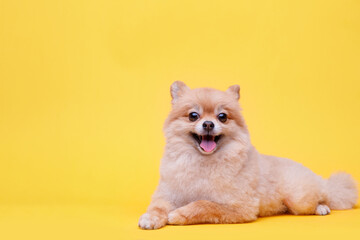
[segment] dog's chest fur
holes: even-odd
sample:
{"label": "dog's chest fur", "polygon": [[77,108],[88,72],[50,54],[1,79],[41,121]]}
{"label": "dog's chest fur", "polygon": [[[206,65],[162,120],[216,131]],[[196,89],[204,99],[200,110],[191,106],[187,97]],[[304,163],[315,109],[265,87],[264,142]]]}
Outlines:
{"label": "dog's chest fur", "polygon": [[185,205],[193,201],[200,200],[207,200],[221,202],[222,198],[224,201],[233,196],[235,192],[238,192],[238,188],[241,184],[238,182],[241,178],[239,174],[241,167],[240,162],[235,162],[230,159],[222,158],[224,159],[203,157],[193,153],[182,153],[166,156],[163,160],[161,168],[161,182],[165,188],[167,188],[169,194],[168,197],[179,206]]}

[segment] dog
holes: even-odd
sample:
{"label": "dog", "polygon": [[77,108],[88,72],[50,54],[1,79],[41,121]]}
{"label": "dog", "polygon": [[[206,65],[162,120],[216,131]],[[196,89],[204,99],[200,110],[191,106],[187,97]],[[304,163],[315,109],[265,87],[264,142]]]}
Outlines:
{"label": "dog", "polygon": [[236,85],[231,86],[225,91],[208,88],[191,89],[179,80],[171,84],[172,109],[164,125],[164,131],[166,138],[166,146],[160,169],[160,180],[146,213],[141,216],[138,224],[141,229],[158,229],[168,224],[172,225],[242,223],[254,221],[259,217],[288,213],[296,215],[328,215],[331,209],[350,209],[356,204],[358,196],[357,185],[350,175],[342,172],[331,175],[329,179],[324,179],[302,165],[289,159],[260,154],[251,143],[248,130],[244,121],[238,101],[240,96],[240,87]]}

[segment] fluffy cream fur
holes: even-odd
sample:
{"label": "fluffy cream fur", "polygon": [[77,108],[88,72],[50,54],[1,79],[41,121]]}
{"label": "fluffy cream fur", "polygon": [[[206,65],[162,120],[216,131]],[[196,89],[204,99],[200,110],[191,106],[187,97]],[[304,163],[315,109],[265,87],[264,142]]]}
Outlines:
{"label": "fluffy cream fur", "polygon": [[[298,163],[288,159],[260,154],[251,144],[248,131],[240,111],[238,102],[239,96],[239,86],[233,85],[225,92],[208,88],[191,89],[181,82],[174,82],[171,88],[173,109],[165,123],[164,129],[167,141],[164,155],[161,164],[161,178],[157,189],[154,194],[148,210],[139,220],[139,227],[145,229],[157,229],[169,224],[230,223],[239,223],[253,221],[260,216],[267,216],[284,213],[325,215],[330,213],[330,209],[345,209],[352,208],[356,203],[358,195],[355,181],[346,173],[333,174],[327,181]],[[222,135],[213,152],[206,152],[202,149],[191,134],[194,133],[201,134],[203,121],[212,121],[215,126],[213,130],[213,135]],[[188,120],[191,112],[199,113],[200,118],[193,122]],[[225,113],[228,117],[227,122],[222,122],[217,119],[218,113]]]}

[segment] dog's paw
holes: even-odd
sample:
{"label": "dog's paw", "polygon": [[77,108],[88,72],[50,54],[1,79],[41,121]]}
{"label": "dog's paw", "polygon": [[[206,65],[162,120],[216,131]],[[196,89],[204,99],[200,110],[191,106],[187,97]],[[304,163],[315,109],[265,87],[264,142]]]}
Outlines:
{"label": "dog's paw", "polygon": [[139,220],[138,226],[143,229],[157,229],[162,227],[166,225],[166,218],[162,218],[156,215],[150,214],[151,213],[146,213],[142,215]]}
{"label": "dog's paw", "polygon": [[317,215],[328,215],[330,212],[330,208],[326,205],[321,205],[321,204],[317,206],[315,213]]}
{"label": "dog's paw", "polygon": [[186,217],[183,215],[182,210],[181,208],[180,208],[173,211],[168,214],[168,223],[174,225],[184,225],[186,222]]}

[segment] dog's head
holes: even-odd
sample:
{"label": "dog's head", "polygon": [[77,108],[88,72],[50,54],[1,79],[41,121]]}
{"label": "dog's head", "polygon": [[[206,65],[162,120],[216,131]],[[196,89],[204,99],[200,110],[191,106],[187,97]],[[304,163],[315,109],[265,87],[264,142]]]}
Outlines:
{"label": "dog's head", "polygon": [[236,85],[231,86],[225,91],[208,88],[189,89],[183,82],[177,81],[171,85],[172,106],[172,110],[165,124],[164,130],[169,144],[177,145],[177,146],[185,144],[188,148],[181,148],[185,150],[188,149],[197,149],[202,155],[210,155],[216,152],[220,152],[235,141],[242,141],[242,136],[247,132],[244,121],[240,113],[240,108],[238,103],[240,86]]}

